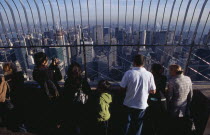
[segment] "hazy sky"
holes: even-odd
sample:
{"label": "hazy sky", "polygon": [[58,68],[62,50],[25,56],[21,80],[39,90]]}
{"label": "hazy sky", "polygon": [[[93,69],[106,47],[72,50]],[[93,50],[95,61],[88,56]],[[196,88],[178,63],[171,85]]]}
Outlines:
{"label": "hazy sky", "polygon": [[[22,2],[25,6],[28,17],[29,23],[32,24],[32,15],[28,3],[28,1],[31,7],[34,17],[35,23],[39,24],[38,14],[36,6],[34,1],[36,1],[40,10],[42,23],[46,23],[46,18],[42,2],[43,1],[44,5],[46,8],[48,22],[52,22],[52,15],[49,1],[51,2],[53,9],[55,21],[59,23],[59,14],[58,10],[57,1],[59,5],[61,13],[61,22],[67,22],[66,17],[65,6],[64,1],[66,1],[67,10],[68,16],[68,21],[71,22],[73,21],[73,13],[72,2],[73,2],[75,14],[75,21],[80,23],[80,11],[79,0],[37,0],[22,0]],[[118,0],[92,0],[88,0],[89,6],[89,13],[91,24],[94,25],[96,24],[96,9],[97,11],[97,18],[98,24],[102,24],[103,18],[103,1],[104,3],[104,17],[105,23],[110,23],[110,7],[111,9],[111,15],[112,23],[115,24],[118,22]],[[172,26],[176,22],[179,9],[181,2],[182,2],[180,13],[178,20],[178,25],[181,25],[183,21],[185,12],[188,4],[190,0],[160,0],[159,10],[157,16],[157,25],[161,24],[163,16],[164,7],[167,1],[165,16],[164,21],[164,25],[167,26],[169,21],[170,16],[173,3],[175,1],[175,4],[172,16]],[[131,24],[133,17],[133,11],[134,13],[134,23],[139,25],[141,6],[142,8],[142,0],[119,0],[119,19],[121,24],[125,24],[126,1],[127,3],[127,18],[126,20],[127,24]],[[149,23],[152,27],[154,24],[155,17],[157,6],[158,0],[144,0],[143,5],[142,20],[142,24],[147,23],[150,1],[151,3],[151,8],[149,16]],[[195,26],[197,22],[201,9],[205,0],[191,0],[191,2],[188,13],[187,18],[186,27],[189,26],[192,16],[194,10],[197,2],[198,2],[195,12],[193,20],[192,26]],[[18,24],[20,22],[17,11],[13,2],[15,2],[19,10],[22,21],[24,23],[26,22],[25,15],[22,7],[20,3],[20,0],[6,0],[13,9],[16,20]],[[80,0],[81,4],[82,16],[82,21],[87,21],[88,17],[87,0]],[[203,23],[205,22],[207,17],[210,10],[210,0],[208,1],[205,7],[204,12],[202,16],[201,21]],[[1,4],[5,7],[7,13],[11,24],[13,24],[11,13],[5,1],[5,0],[0,0]],[[5,23],[7,23],[6,16],[3,9],[0,4],[0,11],[3,17]],[[95,9],[95,1],[97,7]],[[133,6],[135,1],[135,7]],[[210,23],[206,24],[209,26]],[[63,26],[66,27],[66,24]]]}

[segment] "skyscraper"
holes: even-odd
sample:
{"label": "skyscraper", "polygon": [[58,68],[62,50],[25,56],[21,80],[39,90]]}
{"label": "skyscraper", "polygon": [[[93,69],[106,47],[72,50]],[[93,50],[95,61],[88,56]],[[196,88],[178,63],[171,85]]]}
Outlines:
{"label": "skyscraper", "polygon": [[[26,71],[26,70],[28,67],[28,62],[26,56],[27,58],[28,54],[27,48],[15,48],[14,51],[15,49],[15,54],[17,59],[21,66],[24,71]],[[20,46],[26,46],[26,43],[24,39],[23,39],[19,41],[17,41],[13,44],[16,46],[22,45]]]}
{"label": "skyscraper", "polygon": [[99,45],[103,45],[104,44],[103,37],[103,29],[101,25],[98,25],[94,27],[93,39],[94,43],[95,44]]}
{"label": "skyscraper", "polygon": [[124,34],[125,34],[124,30],[119,28],[120,27],[116,27],[115,30],[115,36],[117,40],[118,43],[121,44],[123,43],[124,39]]}
{"label": "skyscraper", "polygon": [[57,45],[65,45],[65,43],[64,32],[60,30],[57,30],[55,34],[56,42],[57,40]]}
{"label": "skyscraper", "polygon": [[108,65],[108,61],[107,56],[103,53],[101,51],[101,55],[97,55],[94,60],[96,65],[95,65],[96,67],[96,69],[97,79],[101,80],[99,79],[109,79],[107,78],[108,76],[109,70]]}
{"label": "skyscraper", "polygon": [[154,33],[154,37],[153,40],[154,38],[153,42],[154,44],[163,45],[166,43],[167,31],[163,30],[164,31],[158,31]]}
{"label": "skyscraper", "polygon": [[104,27],[104,30],[103,28],[104,31],[103,30],[104,35],[104,36],[110,33],[110,28],[108,27]]}
{"label": "skyscraper", "polygon": [[3,46],[3,42],[0,38],[0,46]]}
{"label": "skyscraper", "polygon": [[145,29],[146,39],[145,44],[147,45],[151,45],[152,44],[152,40],[153,32],[151,31],[146,31]]}

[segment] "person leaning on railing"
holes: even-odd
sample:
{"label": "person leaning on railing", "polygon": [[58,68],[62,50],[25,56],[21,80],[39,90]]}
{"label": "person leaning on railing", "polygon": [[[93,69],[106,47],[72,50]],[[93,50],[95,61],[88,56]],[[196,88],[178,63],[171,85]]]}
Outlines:
{"label": "person leaning on railing", "polygon": [[111,84],[106,80],[100,80],[97,87],[96,94],[96,117],[96,124],[95,129],[96,133],[94,134],[103,135],[108,135],[108,122],[111,116],[110,111],[110,105],[112,102],[112,95],[110,90]]}
{"label": "person leaning on railing", "polygon": [[173,120],[173,125],[172,129],[173,129],[172,133],[181,135],[183,134],[184,135],[189,134],[190,130],[188,126],[189,122],[188,123],[190,112],[189,113],[190,108],[189,107],[192,100],[193,92],[192,87],[192,83],[190,77],[183,75],[183,72],[181,66],[177,65],[170,65],[169,68],[169,74],[170,74],[172,78],[169,80],[168,87],[168,107],[169,113]]}
{"label": "person leaning on railing", "polygon": [[147,102],[149,94],[155,94],[156,92],[156,88],[153,75],[144,68],[144,56],[140,55],[136,55],[134,58],[133,63],[133,68],[125,73],[120,84],[120,86],[125,92],[126,90],[126,94],[123,105],[124,105],[125,115],[124,134],[127,135],[141,135],[142,133],[143,122],[143,118],[145,114],[145,111],[148,106]]}
{"label": "person leaning on railing", "polygon": [[15,131],[19,131],[26,132],[26,129],[24,123],[25,123],[24,112],[24,79],[23,74],[21,71],[17,71],[17,68],[15,64],[11,62],[7,62],[3,64],[4,77],[0,78],[3,79],[0,81],[5,81],[5,82],[7,85],[6,90],[7,88],[6,93],[5,108],[7,111],[6,124],[7,128],[8,128]]}
{"label": "person leaning on railing", "polygon": [[67,73],[67,78],[65,81],[64,87],[64,91],[63,108],[62,114],[61,115],[65,118],[60,118],[64,120],[63,127],[66,133],[69,134],[86,134],[88,129],[86,128],[91,125],[87,125],[90,124],[88,120],[90,116],[88,115],[89,113],[90,108],[88,106],[90,98],[91,99],[90,95],[91,91],[90,85],[88,84],[87,79],[82,76],[82,71],[81,67],[78,63],[74,62],[69,66]]}
{"label": "person leaning on railing", "polygon": [[155,134],[163,134],[164,131],[165,133],[165,128],[164,124],[166,124],[165,119],[166,119],[167,105],[165,96],[166,90],[165,92],[167,79],[165,75],[163,75],[163,70],[164,72],[162,65],[158,64],[153,64],[151,68],[151,71],[154,77],[156,88],[156,93],[154,94],[150,94],[148,100],[148,102],[149,106],[148,111],[152,124]]}

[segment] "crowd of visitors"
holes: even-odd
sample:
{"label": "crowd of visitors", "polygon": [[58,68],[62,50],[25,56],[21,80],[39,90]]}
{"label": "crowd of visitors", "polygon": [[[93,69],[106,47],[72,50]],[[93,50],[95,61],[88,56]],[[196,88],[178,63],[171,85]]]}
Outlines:
{"label": "crowd of visitors", "polygon": [[[115,108],[116,103],[121,103],[115,101],[119,95],[114,94],[111,83],[107,80],[99,80],[96,90],[92,90],[86,78],[82,76],[82,68],[78,63],[74,62],[69,66],[63,89],[57,83],[63,78],[60,71],[58,59],[54,58],[49,66],[48,63],[48,58],[44,52],[39,52],[34,55],[35,66],[33,72],[33,78],[38,84],[38,88],[29,90],[24,84],[24,80],[23,73],[18,71],[15,65],[11,62],[7,62],[3,64],[4,75],[0,78],[0,126],[16,132],[33,132],[37,134],[44,135],[109,135],[113,134],[132,135],[153,134],[162,135],[170,134],[179,135],[186,135],[190,134],[190,129],[188,121],[190,117],[190,105],[193,95],[191,79],[183,74],[182,68],[178,65],[169,65],[170,80],[164,74],[164,68],[159,64],[153,64],[150,72],[144,67],[145,59],[142,55],[136,55],[133,60],[133,67],[125,73],[120,84],[120,92],[124,94],[124,100],[119,114],[117,114],[119,119],[113,123],[115,114],[112,113]],[[112,132],[114,125],[119,132],[117,133]]]}

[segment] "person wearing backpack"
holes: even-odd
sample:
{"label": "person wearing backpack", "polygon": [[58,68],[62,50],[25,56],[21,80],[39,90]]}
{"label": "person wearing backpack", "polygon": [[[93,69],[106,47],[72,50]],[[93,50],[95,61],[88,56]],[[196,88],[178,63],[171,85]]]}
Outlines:
{"label": "person wearing backpack", "polygon": [[111,115],[110,112],[110,105],[112,102],[112,96],[110,92],[110,88],[111,84],[106,80],[102,80],[100,81],[99,81],[96,92],[96,109],[97,107],[95,118],[96,124],[95,131],[96,133],[94,134],[107,135],[108,133],[108,120],[109,120]]}
{"label": "person wearing backpack", "polygon": [[24,105],[25,105],[24,96],[24,79],[23,74],[21,71],[17,71],[17,68],[15,64],[11,62],[4,62],[3,65],[4,77],[1,78],[1,85],[5,85],[3,87],[5,94],[4,100],[4,110],[6,114],[5,115],[4,119],[6,123],[5,123],[8,129],[15,131],[22,132],[27,132],[25,125],[25,119],[24,114],[25,110]]}
{"label": "person wearing backpack", "polygon": [[63,114],[64,118],[62,118],[64,121],[64,127],[63,127],[65,131],[66,132],[70,134],[84,135],[85,134],[87,130],[87,126],[88,106],[89,94],[90,96],[91,91],[90,87],[87,81],[87,79],[82,77],[82,71],[81,66],[77,63],[75,62],[70,65],[68,70],[67,73],[67,79],[65,80],[64,89],[63,112],[66,114]]}

